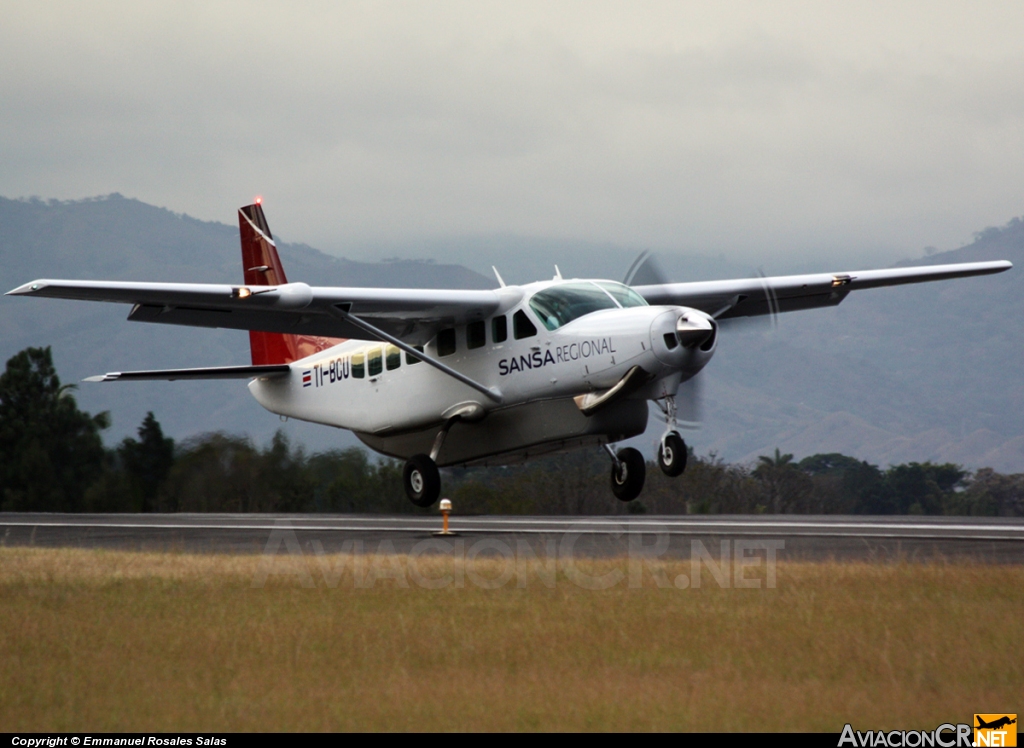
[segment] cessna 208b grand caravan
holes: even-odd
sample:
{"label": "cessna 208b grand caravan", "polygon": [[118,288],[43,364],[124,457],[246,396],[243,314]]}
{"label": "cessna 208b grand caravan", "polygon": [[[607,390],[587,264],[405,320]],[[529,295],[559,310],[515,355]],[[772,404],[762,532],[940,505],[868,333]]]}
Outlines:
{"label": "cessna 208b grand caravan", "polygon": [[441,494],[440,466],[508,464],[551,453],[590,446],[606,448],[612,462],[611,487],[615,497],[627,502],[639,496],[645,480],[645,461],[638,449],[613,449],[614,443],[646,432],[651,400],[666,417],[657,452],[660,468],[671,477],[683,473],[688,451],[677,429],[677,392],[709,363],[719,343],[719,324],[730,319],[837,305],[853,290],[1003,272],[1012,266],[1004,261],[749,279],[631,286],[606,280],[555,279],[518,286],[501,285],[494,290],[433,290],[318,287],[287,279],[260,202],[239,209],[244,282],[240,285],[44,280],[29,282],[8,294],[131,304],[130,321],[249,330],[252,365],[107,373],[86,381],[248,378],[250,392],[263,407],[282,416],[348,429],[375,451],[406,460],[403,486],[413,504],[430,507]]}

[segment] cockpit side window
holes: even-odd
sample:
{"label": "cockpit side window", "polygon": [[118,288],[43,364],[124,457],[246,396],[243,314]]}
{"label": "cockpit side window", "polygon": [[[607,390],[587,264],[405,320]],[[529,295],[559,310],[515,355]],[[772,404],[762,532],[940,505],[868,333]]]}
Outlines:
{"label": "cockpit side window", "polygon": [[524,311],[520,308],[513,316],[513,330],[514,336],[517,340],[534,336],[537,334],[537,329],[529,319]]}
{"label": "cockpit side window", "polygon": [[550,287],[535,294],[529,301],[530,307],[550,332],[580,317],[595,311],[617,308],[617,303],[610,294],[594,283],[572,283]]}

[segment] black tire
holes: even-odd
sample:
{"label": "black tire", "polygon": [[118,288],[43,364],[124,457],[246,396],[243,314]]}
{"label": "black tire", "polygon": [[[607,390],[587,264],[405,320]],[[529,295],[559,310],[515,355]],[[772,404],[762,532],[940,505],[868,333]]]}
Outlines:
{"label": "black tire", "polygon": [[658,450],[658,463],[663,473],[671,477],[677,477],[685,471],[688,456],[685,442],[678,433],[673,431],[667,435]]}
{"label": "black tire", "polygon": [[403,483],[407,496],[414,505],[421,507],[429,507],[435,503],[439,497],[441,486],[440,474],[436,464],[428,455],[420,454],[413,456],[406,462],[403,473]]}
{"label": "black tire", "polygon": [[638,497],[642,490],[645,480],[646,464],[642,454],[634,448],[626,448],[619,451],[617,455],[620,465],[613,465],[611,473],[611,488],[614,495],[621,501],[628,502]]}

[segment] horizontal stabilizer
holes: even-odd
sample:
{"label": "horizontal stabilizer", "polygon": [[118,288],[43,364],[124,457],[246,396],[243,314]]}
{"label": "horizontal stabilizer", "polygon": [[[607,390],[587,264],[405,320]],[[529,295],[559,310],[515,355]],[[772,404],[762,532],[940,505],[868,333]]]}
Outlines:
{"label": "horizontal stabilizer", "polygon": [[276,378],[287,376],[291,369],[287,364],[270,365],[234,366],[118,372],[113,372],[87,378],[82,381],[93,382],[101,382],[127,380],[180,380],[249,379],[257,377]]}

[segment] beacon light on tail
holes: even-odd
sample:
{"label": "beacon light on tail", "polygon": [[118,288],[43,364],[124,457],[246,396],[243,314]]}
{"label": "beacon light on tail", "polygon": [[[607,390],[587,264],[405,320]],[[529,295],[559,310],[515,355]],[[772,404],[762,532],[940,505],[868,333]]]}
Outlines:
{"label": "beacon light on tail", "polygon": [[631,285],[598,279],[555,279],[518,286],[506,285],[487,291],[323,287],[288,281],[259,198],[239,210],[243,273],[241,285],[35,280],[8,292],[12,295],[114,302],[130,305],[129,321],[248,330],[250,335],[251,365],[107,373],[88,381],[246,378],[253,398],[272,413],[351,430],[373,450],[405,460],[405,491],[419,507],[435,504],[442,488],[438,468],[453,465],[503,465],[570,449],[605,448],[611,460],[611,490],[626,502],[639,496],[645,479],[645,460],[636,449],[611,446],[648,429],[648,402],[654,402],[666,422],[658,437],[658,463],[666,475],[677,476],[685,470],[687,448],[678,431],[677,413],[693,413],[692,379],[708,364],[721,343],[721,321],[838,305],[850,292],[861,289],[999,273],[1011,268],[1006,261],[702,282]]}

